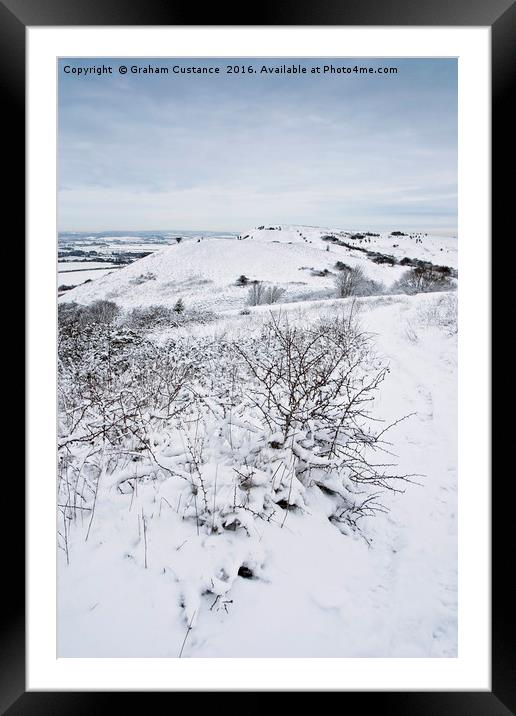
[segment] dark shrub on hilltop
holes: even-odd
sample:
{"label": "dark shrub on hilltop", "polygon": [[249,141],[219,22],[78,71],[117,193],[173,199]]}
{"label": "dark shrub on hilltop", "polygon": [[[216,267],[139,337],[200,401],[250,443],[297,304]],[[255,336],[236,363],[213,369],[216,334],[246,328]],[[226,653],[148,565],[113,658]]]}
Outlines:
{"label": "dark shrub on hilltop", "polygon": [[372,261],[377,264],[388,264],[392,266],[396,264],[397,262],[396,258],[391,255],[387,255],[374,252],[371,252],[369,255]]}
{"label": "dark shrub on hilltop", "polygon": [[336,269],[342,271],[347,270],[351,270],[351,267],[343,262],[339,260],[334,265]]}

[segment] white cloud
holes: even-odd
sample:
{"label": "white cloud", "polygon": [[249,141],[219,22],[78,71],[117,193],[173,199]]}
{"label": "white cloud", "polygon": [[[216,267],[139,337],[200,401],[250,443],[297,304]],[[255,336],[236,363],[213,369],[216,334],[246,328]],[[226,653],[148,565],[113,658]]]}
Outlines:
{"label": "white cloud", "polygon": [[342,80],[301,83],[295,80],[254,84],[244,79],[228,85],[227,78],[210,84],[194,80],[180,84],[175,95],[166,84],[115,82],[102,84],[94,80],[75,84],[69,79],[61,85],[59,226],[63,229],[92,230],[135,228],[145,229],[188,228],[240,230],[246,226],[266,222],[348,225],[414,225],[415,220],[451,226],[456,224],[456,79],[453,67],[447,69],[440,83],[420,61],[407,61],[400,82],[372,83],[361,78],[343,85]]}

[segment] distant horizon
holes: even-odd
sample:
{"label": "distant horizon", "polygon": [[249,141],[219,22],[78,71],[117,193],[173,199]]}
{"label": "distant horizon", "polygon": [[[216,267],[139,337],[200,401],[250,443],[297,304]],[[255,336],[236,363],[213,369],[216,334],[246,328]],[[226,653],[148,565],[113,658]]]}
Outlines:
{"label": "distant horizon", "polygon": [[399,230],[410,233],[424,233],[450,236],[458,233],[457,227],[423,227],[416,228],[398,225],[398,224],[387,227],[385,225],[379,226],[372,225],[362,226],[341,226],[325,224],[304,224],[292,222],[259,222],[239,230],[224,228],[187,228],[183,227],[147,228],[130,228],[126,227],[116,228],[111,227],[94,229],[90,227],[85,229],[70,228],[58,229],[57,234],[76,233],[87,233],[96,234],[112,232],[117,233],[127,232],[127,234],[177,232],[199,233],[206,232],[239,234],[246,230],[251,230],[260,225],[267,226],[296,226],[310,228],[321,228],[330,230],[353,231],[362,231],[375,230],[384,233]]}
{"label": "distant horizon", "polygon": [[[294,225],[349,227],[359,230],[379,230],[388,225],[404,231],[457,231],[457,60],[453,58],[332,58],[333,65],[369,67],[370,74],[313,74],[325,58],[153,58],[151,63],[169,70],[195,65],[218,70],[216,74],[140,74],[127,71],[127,66],[145,66],[148,58],[60,58],[58,65],[58,225],[60,231],[95,231],[94,227],[159,226],[196,226],[189,231],[239,231],[256,224],[255,217],[264,215],[271,224],[281,224],[281,217],[292,216]],[[293,63],[306,69],[306,74],[259,73],[262,63],[276,70]],[[255,72],[226,73],[226,64],[257,68]],[[106,65],[113,71],[104,75],[89,71],[92,67]],[[380,72],[386,66],[397,69],[393,75]]]}

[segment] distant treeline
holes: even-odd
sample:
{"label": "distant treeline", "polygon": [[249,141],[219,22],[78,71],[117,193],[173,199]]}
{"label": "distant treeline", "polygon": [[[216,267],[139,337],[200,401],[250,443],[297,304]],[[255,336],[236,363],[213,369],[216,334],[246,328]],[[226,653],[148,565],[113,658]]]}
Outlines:
{"label": "distant treeline", "polygon": [[118,264],[127,264],[139,259],[143,258],[153,253],[148,251],[136,252],[126,252],[109,255],[93,250],[69,249],[58,251],[58,259],[67,258],[79,258],[85,262],[91,261],[103,263]]}

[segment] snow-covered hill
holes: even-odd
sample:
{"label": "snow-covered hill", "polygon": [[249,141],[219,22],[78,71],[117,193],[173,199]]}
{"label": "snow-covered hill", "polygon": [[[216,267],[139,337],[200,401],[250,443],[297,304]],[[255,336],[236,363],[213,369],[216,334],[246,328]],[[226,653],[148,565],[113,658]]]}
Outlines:
{"label": "snow-covered hill", "polygon": [[222,311],[244,308],[248,291],[235,283],[242,274],[249,279],[277,285],[285,289],[284,302],[330,297],[334,292],[333,278],[338,272],[336,262],[342,262],[351,267],[360,266],[367,278],[384,283],[388,289],[408,268],[401,261],[411,259],[457,268],[457,239],[419,234],[403,235],[361,233],[331,229],[299,226],[283,226],[254,229],[243,233],[237,238],[209,238],[184,242],[167,247],[124,268],[102,276],[69,291],[60,300],[86,304],[98,299],[112,300],[122,307],[146,306],[154,304],[171,305],[181,298],[187,306]]}

